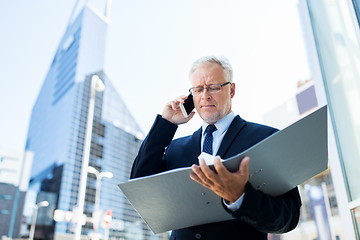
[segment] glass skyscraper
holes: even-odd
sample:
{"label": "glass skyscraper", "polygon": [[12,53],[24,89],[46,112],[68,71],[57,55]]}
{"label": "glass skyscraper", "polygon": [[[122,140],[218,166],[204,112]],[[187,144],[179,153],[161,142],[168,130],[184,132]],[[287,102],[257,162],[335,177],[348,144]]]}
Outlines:
{"label": "glass skyscraper", "polygon": [[[96,75],[102,80],[105,86],[105,91],[96,93],[89,165],[95,168],[100,172],[113,172],[113,178],[103,178],[100,196],[100,207],[103,211],[112,210],[112,218],[109,233],[111,239],[162,239],[162,236],[154,236],[136,213],[118,188],[117,184],[128,180],[131,166],[142,140],[142,132],[134,119],[103,70],[104,66],[105,43],[109,19],[90,5],[85,5],[76,18],[68,27],[61,41],[33,109],[25,149],[34,152],[34,157],[27,197],[27,202],[33,204],[48,200],[50,206],[39,208],[36,224],[35,238],[48,239],[73,239],[75,224],[73,212],[77,205],[81,167],[83,155],[89,105],[91,82],[92,77]],[[82,234],[87,235],[94,231],[91,217],[95,207],[96,179],[94,174],[88,174],[84,210],[88,218],[86,223],[82,228]],[[65,217],[54,222],[53,212],[60,212],[65,213]],[[97,231],[104,234],[104,227],[101,220]],[[23,215],[31,216],[32,212],[25,210]]]}

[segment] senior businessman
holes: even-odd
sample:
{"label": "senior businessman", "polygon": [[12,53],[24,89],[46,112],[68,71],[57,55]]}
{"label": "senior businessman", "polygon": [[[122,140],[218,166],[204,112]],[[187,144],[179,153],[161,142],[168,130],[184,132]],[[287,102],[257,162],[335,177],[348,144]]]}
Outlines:
{"label": "senior businessman", "polygon": [[[181,96],[167,103],[161,115],[158,115],[150,131],[145,139],[133,164],[130,178],[146,176],[177,168],[191,166],[193,171],[190,177],[195,181],[211,190],[222,198],[224,209],[236,219],[173,230],[170,239],[183,240],[195,239],[218,240],[262,240],[267,239],[267,233],[285,233],[295,228],[298,224],[301,204],[299,193],[297,187],[282,195],[274,197],[257,190],[248,182],[249,178],[248,164],[250,160],[247,156],[241,162],[238,171],[231,173],[222,164],[220,158],[225,159],[238,154],[276,132],[274,128],[246,121],[232,111],[232,99],[235,94],[235,84],[232,78],[232,67],[226,58],[214,56],[207,56],[199,59],[193,63],[189,76],[191,85],[190,92],[193,97],[196,111],[203,120],[202,126],[190,136],[174,139],[173,138],[178,126],[191,120],[196,112],[191,112],[188,117],[184,117],[179,105],[184,102],[187,96]],[[214,162],[215,171],[211,170],[203,160],[197,160],[201,152],[206,152],[217,157]]]}

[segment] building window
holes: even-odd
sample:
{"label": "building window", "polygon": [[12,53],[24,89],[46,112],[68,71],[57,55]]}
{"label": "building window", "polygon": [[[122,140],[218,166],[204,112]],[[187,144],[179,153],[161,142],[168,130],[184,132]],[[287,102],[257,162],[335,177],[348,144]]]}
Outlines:
{"label": "building window", "polygon": [[0,199],[7,200],[12,200],[12,196],[10,195],[0,195]]}
{"label": "building window", "polygon": [[11,212],[8,210],[4,209],[0,209],[0,215],[7,215]]}

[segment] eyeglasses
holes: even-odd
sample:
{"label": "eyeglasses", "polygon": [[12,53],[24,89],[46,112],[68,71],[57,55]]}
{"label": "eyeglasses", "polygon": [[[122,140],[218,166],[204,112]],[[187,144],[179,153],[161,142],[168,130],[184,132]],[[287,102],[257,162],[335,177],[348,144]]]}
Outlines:
{"label": "eyeglasses", "polygon": [[189,89],[189,92],[194,96],[200,95],[204,90],[205,88],[208,93],[216,93],[220,91],[222,87],[227,85],[230,84],[231,84],[231,82],[227,82],[223,84],[214,84],[208,85],[205,87],[193,87]]}

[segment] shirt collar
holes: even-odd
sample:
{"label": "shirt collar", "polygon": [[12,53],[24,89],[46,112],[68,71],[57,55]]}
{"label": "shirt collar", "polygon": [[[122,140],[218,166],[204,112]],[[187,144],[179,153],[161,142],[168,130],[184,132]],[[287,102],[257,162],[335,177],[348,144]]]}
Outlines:
{"label": "shirt collar", "polygon": [[[235,117],[235,115],[233,111],[231,111],[231,112],[220,120],[215,123],[214,125],[216,126],[217,130],[220,134],[223,134],[229,127],[231,123]],[[202,133],[203,135],[206,128],[209,124],[203,121],[202,126]]]}

